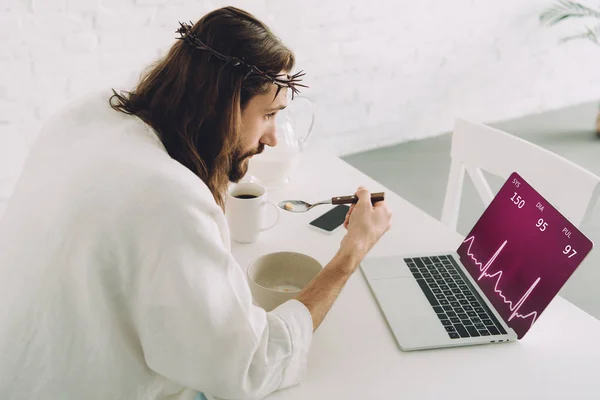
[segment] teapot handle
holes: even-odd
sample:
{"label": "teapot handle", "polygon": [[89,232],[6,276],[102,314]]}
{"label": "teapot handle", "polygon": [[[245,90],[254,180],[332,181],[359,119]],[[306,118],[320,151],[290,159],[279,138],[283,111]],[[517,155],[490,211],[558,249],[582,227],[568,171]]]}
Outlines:
{"label": "teapot handle", "polygon": [[300,144],[303,144],[307,139],[311,133],[313,129],[315,120],[315,105],[313,101],[309,98],[305,96],[299,95],[294,97],[296,99],[300,98],[304,99],[310,103],[311,109],[311,121],[308,130],[306,134],[303,138],[299,138],[298,140]]}

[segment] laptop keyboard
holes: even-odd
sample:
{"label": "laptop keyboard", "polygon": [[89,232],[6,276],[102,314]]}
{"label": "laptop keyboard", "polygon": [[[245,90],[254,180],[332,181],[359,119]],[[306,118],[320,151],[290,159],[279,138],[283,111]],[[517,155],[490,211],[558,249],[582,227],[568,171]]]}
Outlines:
{"label": "laptop keyboard", "polygon": [[471,284],[463,272],[458,266],[452,255],[441,255],[443,256],[406,258],[405,261],[423,292],[429,301],[450,338],[454,339],[506,334],[505,330]]}

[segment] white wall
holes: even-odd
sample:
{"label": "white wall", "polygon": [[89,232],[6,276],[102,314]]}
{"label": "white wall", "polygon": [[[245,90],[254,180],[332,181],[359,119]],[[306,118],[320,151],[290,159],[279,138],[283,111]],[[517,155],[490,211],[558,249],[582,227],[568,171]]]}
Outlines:
{"label": "white wall", "polygon": [[0,198],[10,191],[10,184],[18,173],[28,144],[35,136],[42,121],[67,101],[95,89],[133,81],[144,67],[173,43],[178,20],[196,20],[213,7],[231,4],[247,9],[269,24],[297,53],[298,67],[307,71],[306,82],[312,87],[305,92],[317,102],[319,113],[311,145],[325,147],[341,154],[438,134],[450,130],[455,114],[487,121],[495,121],[572,104],[600,97],[600,49],[583,41],[559,46],[560,35],[573,31],[566,28],[549,30],[538,25],[537,15],[552,1],[548,0],[452,0],[372,0],[368,1],[346,0],[249,0],[245,1],[149,0],[1,0],[0,19]]}

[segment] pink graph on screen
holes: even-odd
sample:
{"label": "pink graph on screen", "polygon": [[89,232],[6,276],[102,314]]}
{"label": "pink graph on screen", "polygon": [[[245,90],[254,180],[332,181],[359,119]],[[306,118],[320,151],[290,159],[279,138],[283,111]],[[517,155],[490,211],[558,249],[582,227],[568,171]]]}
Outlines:
{"label": "pink graph on screen", "polygon": [[531,294],[540,281],[541,277],[537,278],[522,297],[515,303],[507,298],[499,288],[503,272],[500,270],[492,274],[488,274],[487,272],[495,260],[501,253],[508,241],[504,241],[485,265],[477,259],[471,251],[471,248],[475,240],[475,236],[471,236],[464,241],[464,243],[470,242],[466,251],[467,255],[471,258],[478,267],[481,273],[477,280],[479,281],[484,278],[496,278],[496,282],[493,290],[500,296],[505,304],[508,304],[512,313],[508,320],[510,321],[515,317],[523,319],[531,318],[531,324],[532,326],[539,314],[535,311],[531,312],[525,315],[518,313],[521,307]]}

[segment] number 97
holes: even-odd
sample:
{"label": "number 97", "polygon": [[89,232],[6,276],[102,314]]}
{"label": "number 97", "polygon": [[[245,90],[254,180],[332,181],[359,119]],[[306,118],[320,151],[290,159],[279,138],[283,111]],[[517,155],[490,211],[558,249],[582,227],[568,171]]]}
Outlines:
{"label": "number 97", "polygon": [[573,256],[578,253],[569,245],[566,245],[564,251],[563,249],[563,254],[569,254],[571,252],[572,252],[571,254],[568,258],[574,257]]}

